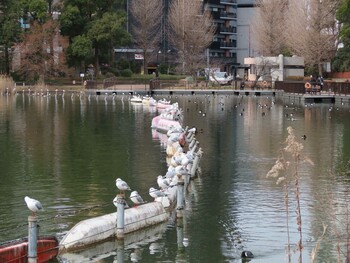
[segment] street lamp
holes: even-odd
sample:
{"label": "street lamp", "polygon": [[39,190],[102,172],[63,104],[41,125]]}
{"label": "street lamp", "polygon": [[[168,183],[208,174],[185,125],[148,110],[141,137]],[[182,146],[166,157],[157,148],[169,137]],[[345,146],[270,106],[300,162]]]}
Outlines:
{"label": "street lamp", "polygon": [[160,55],[162,53],[160,49],[157,54],[157,68],[159,64],[159,53]]}
{"label": "street lamp", "polygon": [[157,53],[157,58],[156,73],[156,77],[160,76],[159,75],[159,54],[163,53],[161,51],[160,49]]}
{"label": "street lamp", "polygon": [[167,74],[169,75],[170,68],[169,57],[170,54],[172,50],[170,49],[168,50],[167,50],[166,54],[167,68]]}
{"label": "street lamp", "polygon": [[82,87],[84,85],[83,80],[84,82],[84,73],[80,73],[80,75],[82,82]]}

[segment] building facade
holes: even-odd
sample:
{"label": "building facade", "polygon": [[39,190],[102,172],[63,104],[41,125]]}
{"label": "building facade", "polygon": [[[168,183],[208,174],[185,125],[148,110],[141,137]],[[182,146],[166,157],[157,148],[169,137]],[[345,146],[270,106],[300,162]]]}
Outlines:
{"label": "building facade", "polygon": [[244,59],[244,63],[249,67],[247,71],[246,79],[249,81],[283,81],[289,78],[297,79],[304,77],[304,58],[296,56],[286,57],[281,54],[276,57],[262,57],[264,56],[256,57],[248,57]]}
{"label": "building facade", "polygon": [[[207,65],[208,68],[220,68],[221,71],[225,71],[234,76],[244,76],[247,72],[249,66],[244,64],[244,58],[257,55],[254,49],[254,42],[250,26],[255,6],[255,0],[204,0],[203,3],[205,9],[210,11],[217,29],[212,43],[206,51]],[[154,60],[153,64],[166,63],[171,63],[176,55],[169,43],[169,27],[167,19],[172,0],[161,0],[163,10],[163,14],[161,18],[161,37],[159,49],[152,51],[154,54]],[[127,0],[128,29],[131,23],[128,2]]]}
{"label": "building facade", "polygon": [[208,60],[211,67],[218,67],[223,71],[225,71],[234,76],[237,77],[246,75],[249,65],[244,64],[244,58],[257,55],[256,49],[254,47],[254,37],[251,30],[251,21],[254,15],[254,10],[256,7],[255,0],[206,0],[206,8],[210,10],[215,23],[217,27],[217,31],[212,44],[209,48],[208,53]]}
{"label": "building facade", "polygon": [[235,70],[237,63],[237,20],[238,14],[237,10],[238,5],[237,0],[207,0],[206,5],[206,9],[210,11],[215,24],[217,29],[214,37],[213,42],[210,46],[207,52],[208,60],[209,67],[214,68],[219,68],[223,71],[233,74]]}

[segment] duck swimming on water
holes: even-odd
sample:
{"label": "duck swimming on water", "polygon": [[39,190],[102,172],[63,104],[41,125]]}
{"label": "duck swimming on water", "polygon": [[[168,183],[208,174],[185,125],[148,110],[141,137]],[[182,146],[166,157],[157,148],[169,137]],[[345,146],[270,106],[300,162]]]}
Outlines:
{"label": "duck swimming on water", "polygon": [[250,251],[243,251],[241,254],[241,258],[244,259],[250,259],[254,258],[254,256],[252,252]]}

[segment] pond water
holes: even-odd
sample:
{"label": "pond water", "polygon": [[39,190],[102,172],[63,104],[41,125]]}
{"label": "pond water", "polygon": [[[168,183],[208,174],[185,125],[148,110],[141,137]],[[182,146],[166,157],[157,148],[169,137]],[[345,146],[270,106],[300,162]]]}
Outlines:
{"label": "pond water", "polygon": [[[349,178],[350,136],[349,107],[324,104],[305,105],[295,104],[271,97],[211,95],[174,95],[165,97],[178,104],[184,110],[184,126],[195,126],[198,131],[196,137],[204,153],[200,165],[201,174],[191,184],[191,188],[186,196],[186,207],[183,221],[174,221],[132,234],[124,244],[113,240],[95,246],[74,256],[57,258],[53,262],[242,262],[240,255],[243,250],[252,251],[255,257],[250,262],[269,263],[287,262],[286,247],[288,243],[288,232],[285,196],[286,192],[282,184],[276,184],[276,178],[265,178],[280,154],[288,135],[287,127],[292,127],[298,141],[304,145],[302,155],[312,160],[313,165],[302,161],[298,167],[302,224],[303,262],[311,262],[312,249],[319,243],[316,262],[336,262],[339,256],[343,261],[349,236],[346,232],[349,221],[348,201],[349,197]],[[23,95],[0,96],[0,242],[26,236],[28,211],[23,199],[27,195],[41,201],[45,209],[39,216],[41,234],[54,234],[61,237],[79,221],[116,211],[112,201],[116,194],[115,179],[121,177],[147,200],[152,201],[147,189],[152,186],[156,187],[156,176],[166,173],[167,167],[163,136],[151,130],[151,119],[159,114],[156,109],[148,106],[131,104],[127,95],[116,96],[73,94],[42,96]],[[292,253],[290,262],[297,262],[299,253],[295,251],[299,237],[296,221],[296,208],[295,185],[292,181],[289,185],[289,235]],[[294,163],[292,159],[288,172],[294,171]],[[328,225],[323,236],[323,225]],[[342,255],[336,251],[338,245]]]}

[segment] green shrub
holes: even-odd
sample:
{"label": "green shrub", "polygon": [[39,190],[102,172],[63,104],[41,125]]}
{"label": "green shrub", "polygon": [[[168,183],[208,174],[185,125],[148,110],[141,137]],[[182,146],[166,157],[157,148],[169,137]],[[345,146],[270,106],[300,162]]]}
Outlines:
{"label": "green shrub", "polygon": [[107,78],[115,77],[116,75],[115,74],[111,72],[107,72],[105,75],[106,79]]}
{"label": "green shrub", "polygon": [[130,69],[125,69],[121,71],[121,76],[124,77],[131,77],[133,73],[132,72]]}

